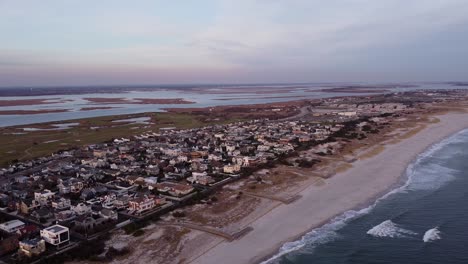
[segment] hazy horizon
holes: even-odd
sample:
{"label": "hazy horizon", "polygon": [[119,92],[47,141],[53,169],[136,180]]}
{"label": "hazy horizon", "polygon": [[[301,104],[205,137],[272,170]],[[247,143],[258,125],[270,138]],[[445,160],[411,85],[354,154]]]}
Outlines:
{"label": "hazy horizon", "polygon": [[67,0],[22,1],[4,0],[0,2],[0,33],[4,37],[0,45],[0,87],[123,85],[222,84],[299,83],[334,82],[435,82],[464,81],[468,75],[468,2],[461,0],[424,0],[414,1],[392,0],[374,1],[368,0],[324,1],[312,0],[279,1],[215,0],[172,2],[143,0],[131,3],[121,0],[85,1]]}

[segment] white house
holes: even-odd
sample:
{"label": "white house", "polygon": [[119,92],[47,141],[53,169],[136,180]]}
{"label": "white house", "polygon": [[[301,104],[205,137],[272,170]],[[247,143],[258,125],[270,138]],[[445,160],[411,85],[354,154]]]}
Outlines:
{"label": "white house", "polygon": [[87,214],[92,212],[91,207],[83,203],[79,203],[79,204],[75,206],[71,206],[71,210],[75,212],[78,215],[82,215]]}
{"label": "white house", "polygon": [[225,165],[223,168],[224,173],[235,173],[240,171],[241,167],[240,165],[236,164],[234,165]]}
{"label": "white house", "polygon": [[24,227],[25,227],[25,223],[19,220],[10,220],[12,221],[5,222],[1,224],[0,225],[0,230],[2,230],[8,233],[13,233],[19,230]]}
{"label": "white house", "polygon": [[69,209],[71,207],[71,203],[70,199],[65,198],[61,197],[59,198],[54,200],[51,205],[53,206],[51,207],[59,210]]}
{"label": "white house", "polygon": [[46,189],[40,192],[35,192],[34,195],[34,199],[42,205],[47,205],[48,202],[52,200],[55,196],[55,193],[50,191]]}
{"label": "white house", "polygon": [[69,242],[70,238],[69,232],[69,228],[59,225],[55,225],[48,227],[40,231],[40,235],[46,242],[55,246],[58,246]]}
{"label": "white house", "polygon": [[353,111],[350,111],[346,112],[339,112],[338,115],[348,117],[356,116],[357,114],[357,112]]}

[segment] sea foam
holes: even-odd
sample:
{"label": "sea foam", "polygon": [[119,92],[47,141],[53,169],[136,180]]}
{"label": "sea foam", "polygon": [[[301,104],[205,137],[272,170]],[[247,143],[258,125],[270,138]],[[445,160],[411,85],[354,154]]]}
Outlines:
{"label": "sea foam", "polygon": [[414,232],[413,231],[402,228],[401,227],[390,220],[387,220],[383,222],[367,231],[367,234],[371,235],[375,237],[383,237],[396,238],[405,237],[409,235],[414,235],[418,234]]}
{"label": "sea foam", "polygon": [[441,233],[438,229],[438,227],[437,227],[430,229],[426,231],[423,237],[423,241],[426,243],[429,242],[433,242],[433,241],[441,239],[440,233]]}
{"label": "sea foam", "polygon": [[337,231],[346,225],[350,221],[360,216],[368,213],[371,208],[372,207],[368,207],[357,211],[353,210],[348,211],[339,216],[336,217],[328,223],[318,228],[314,229],[305,235],[299,240],[291,242],[285,243],[280,249],[278,253],[267,260],[262,262],[261,264],[269,264],[276,263],[280,257],[292,252],[300,252],[301,249],[306,248],[309,253],[316,246],[330,242],[339,238]]}

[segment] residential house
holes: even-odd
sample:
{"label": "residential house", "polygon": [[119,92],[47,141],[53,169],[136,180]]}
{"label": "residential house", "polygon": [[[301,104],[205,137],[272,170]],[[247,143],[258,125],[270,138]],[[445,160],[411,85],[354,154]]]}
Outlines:
{"label": "residential house", "polygon": [[225,165],[223,168],[224,173],[227,173],[231,174],[240,172],[241,168],[242,167],[238,164],[235,164],[231,165]]}
{"label": "residential house", "polygon": [[56,220],[60,222],[64,222],[73,220],[76,216],[76,213],[74,211],[70,210],[64,210],[59,212],[58,212],[54,215]]}
{"label": "residential house", "polygon": [[83,203],[80,203],[75,206],[71,206],[71,210],[74,212],[78,215],[83,215],[91,213],[92,209],[91,210],[91,206],[89,206]]}
{"label": "residential house", "polygon": [[202,173],[193,172],[191,177],[187,178],[187,181],[193,184],[196,183],[203,185],[208,185],[215,182],[215,181],[212,177],[208,176],[206,172]]}
{"label": "residential house", "polygon": [[57,210],[63,210],[68,209],[71,207],[71,203],[70,199],[65,198],[61,197],[60,198],[54,199],[51,204],[52,208],[56,209]]}
{"label": "residential house", "polygon": [[30,214],[32,218],[33,218],[41,222],[44,222],[50,219],[54,216],[51,210],[47,207],[42,207],[40,208],[35,210]]}
{"label": "residential house", "polygon": [[4,231],[4,232],[12,234],[24,227],[25,227],[25,223],[19,220],[12,220],[0,224],[0,230]]}
{"label": "residential house", "polygon": [[28,257],[32,257],[37,256],[41,254],[46,251],[45,240],[44,240],[40,238],[35,238],[33,239],[29,239],[20,241],[19,244],[19,249],[18,253],[24,255]]}
{"label": "residential house", "polygon": [[164,199],[152,196],[141,196],[143,197],[138,197],[133,199],[129,201],[128,208],[129,212],[131,213],[135,213],[139,214],[143,212],[151,209],[164,202]]}
{"label": "residential house", "polygon": [[45,241],[46,242],[54,246],[60,246],[69,242],[70,241],[69,228],[61,225],[55,225],[48,227],[40,231],[40,235]]}
{"label": "residential house", "polygon": [[68,181],[64,181],[60,179],[58,185],[57,183],[58,190],[59,188],[59,193],[63,195],[63,194],[67,194],[71,192],[71,187],[69,182]]}
{"label": "residential house", "polygon": [[28,215],[34,210],[40,206],[39,202],[35,201],[37,200],[29,199],[21,199],[17,204],[16,208],[18,209],[19,213],[26,215]]}
{"label": "residential house", "polygon": [[75,220],[74,219],[75,227],[79,230],[84,230],[86,231],[91,230],[101,225],[108,220],[97,215],[80,215],[82,216],[77,216]]}
{"label": "residential house", "polygon": [[191,186],[177,183],[169,182],[164,182],[155,184],[147,186],[149,187],[147,188],[151,190],[155,189],[159,192],[163,193],[167,193],[174,196],[181,197],[179,196],[184,196],[192,192],[195,189]]}
{"label": "residential house", "polygon": [[55,198],[55,193],[47,189],[44,190],[40,192],[35,192],[34,195],[34,200],[38,202],[41,206],[48,205],[51,201],[51,200]]}
{"label": "residential house", "polygon": [[93,188],[85,188],[81,193],[80,198],[85,201],[93,198],[96,197],[96,190]]}
{"label": "residential house", "polygon": [[99,214],[102,218],[114,221],[117,221],[118,219],[118,213],[113,210],[105,208],[104,208],[99,211]]}

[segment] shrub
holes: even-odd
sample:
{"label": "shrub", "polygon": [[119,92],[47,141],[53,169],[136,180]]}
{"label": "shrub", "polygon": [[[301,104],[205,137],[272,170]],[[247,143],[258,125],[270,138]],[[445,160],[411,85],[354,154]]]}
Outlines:
{"label": "shrub", "polygon": [[144,230],[140,229],[138,230],[136,230],[133,234],[134,237],[138,237],[144,234],[145,233]]}
{"label": "shrub", "polygon": [[185,215],[187,214],[183,211],[176,211],[172,213],[173,216],[179,218],[187,216]]}
{"label": "shrub", "polygon": [[369,125],[365,125],[362,127],[362,131],[369,131],[373,128]]}
{"label": "shrub", "polygon": [[310,160],[304,159],[300,159],[302,160],[298,160],[298,166],[304,168],[311,168],[316,162]]}

